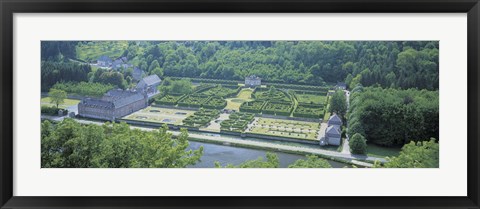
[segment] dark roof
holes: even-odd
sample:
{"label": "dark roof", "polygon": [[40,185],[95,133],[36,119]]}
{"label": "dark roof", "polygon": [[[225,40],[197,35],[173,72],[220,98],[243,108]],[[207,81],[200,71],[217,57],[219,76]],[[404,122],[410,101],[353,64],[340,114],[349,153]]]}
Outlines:
{"label": "dark roof", "polygon": [[331,116],[330,115],[329,121],[336,122],[340,122],[341,123],[342,122],[340,118],[339,119],[338,115],[334,114]]}
{"label": "dark roof", "polygon": [[119,89],[115,89],[107,92],[102,99],[108,101],[113,102],[114,106],[117,108],[142,100],[144,97],[141,93],[137,92],[128,91]]}
{"label": "dark roof", "polygon": [[340,130],[336,127],[334,126],[330,126],[326,129],[326,133],[331,134],[340,134]]}
{"label": "dark roof", "polygon": [[114,106],[113,102],[100,99],[92,98],[85,98],[82,100],[82,104],[89,107],[102,108],[106,109],[109,108],[113,108]]}
{"label": "dark roof", "polygon": [[160,84],[161,80],[155,73],[154,75],[152,75],[145,77],[142,79],[145,83],[147,86],[156,85]]}
{"label": "dark roof", "polygon": [[338,82],[336,85],[336,86],[341,87],[346,87],[346,83],[342,82]]}

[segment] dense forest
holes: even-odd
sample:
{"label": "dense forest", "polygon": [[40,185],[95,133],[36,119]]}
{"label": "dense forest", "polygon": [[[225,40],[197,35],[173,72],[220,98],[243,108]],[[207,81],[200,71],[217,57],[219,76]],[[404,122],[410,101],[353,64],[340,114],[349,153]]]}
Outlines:
{"label": "dense forest", "polygon": [[[129,41],[125,44],[110,44],[108,50],[121,52],[116,58],[125,56],[133,64],[149,74],[157,74],[161,76],[193,77],[232,80],[243,80],[247,75],[255,74],[262,77],[263,81],[293,84],[324,85],[324,82],[332,83],[343,81],[353,87],[357,85],[389,87],[406,89],[411,88],[434,90],[438,89],[438,42],[430,41],[412,41],[406,42],[396,41],[180,41],[174,42],[148,41]],[[81,51],[82,47],[87,46],[94,50],[95,43],[100,46],[100,42],[42,42],[42,60],[46,61],[59,60],[66,62],[73,60],[92,63],[101,55],[111,53],[107,51],[90,56],[82,55],[83,60],[78,58],[77,54],[86,53]],[[127,68],[123,73],[125,81],[129,77]]]}
{"label": "dense forest", "polygon": [[348,119],[349,124],[348,133],[351,136],[358,133],[366,138],[368,142],[383,146],[400,146],[411,141],[427,141],[432,138],[439,139],[439,91],[418,90],[412,89],[405,90],[391,89],[393,88],[384,89],[376,87],[363,87],[359,85],[352,90]]}

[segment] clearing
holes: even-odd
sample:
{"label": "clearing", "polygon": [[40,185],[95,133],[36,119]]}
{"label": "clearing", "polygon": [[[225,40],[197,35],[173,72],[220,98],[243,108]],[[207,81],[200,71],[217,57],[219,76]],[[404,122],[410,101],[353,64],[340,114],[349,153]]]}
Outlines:
{"label": "clearing", "polygon": [[[76,105],[80,102],[80,100],[72,99],[64,99],[64,103],[59,105],[59,108],[65,108]],[[48,106],[56,106],[53,102],[52,104],[50,97],[45,97],[41,98],[41,105]]]}

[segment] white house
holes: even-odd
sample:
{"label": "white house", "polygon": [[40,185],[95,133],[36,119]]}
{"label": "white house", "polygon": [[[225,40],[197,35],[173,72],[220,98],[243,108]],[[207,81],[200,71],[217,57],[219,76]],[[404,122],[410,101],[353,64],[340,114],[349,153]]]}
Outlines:
{"label": "white house", "polygon": [[321,140],[320,141],[320,145],[335,145],[337,146],[341,144],[341,127],[343,123],[338,115],[335,114],[331,116],[330,117],[327,123],[328,127],[325,131],[325,137]]}
{"label": "white house", "polygon": [[260,86],[261,84],[261,78],[255,75],[250,75],[252,76],[247,76],[245,79],[245,86],[248,87],[253,87]]}

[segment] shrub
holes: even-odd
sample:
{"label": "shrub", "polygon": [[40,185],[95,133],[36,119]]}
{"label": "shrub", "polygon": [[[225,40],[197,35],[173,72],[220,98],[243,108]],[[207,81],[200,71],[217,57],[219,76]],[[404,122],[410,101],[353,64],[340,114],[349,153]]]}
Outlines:
{"label": "shrub", "polygon": [[350,150],[352,154],[365,154],[367,150],[367,147],[366,140],[361,134],[355,133],[349,141]]}

